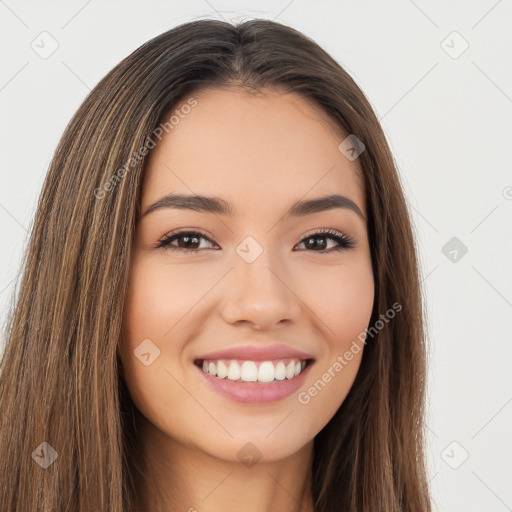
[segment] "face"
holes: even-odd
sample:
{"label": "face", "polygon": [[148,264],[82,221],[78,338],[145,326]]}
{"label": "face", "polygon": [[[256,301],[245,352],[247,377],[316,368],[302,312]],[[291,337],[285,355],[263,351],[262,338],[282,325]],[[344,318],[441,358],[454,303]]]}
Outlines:
{"label": "face", "polygon": [[[119,346],[125,377],[132,399],[161,445],[186,447],[225,460],[236,461],[249,454],[270,462],[288,457],[307,445],[332,417],[345,398],[357,374],[363,351],[359,336],[368,325],[373,310],[374,284],[366,225],[366,210],[357,160],[351,161],[337,148],[346,136],[339,135],[324,113],[300,95],[267,90],[258,96],[236,90],[212,90],[199,93],[181,103],[192,108],[175,107],[181,113],[151,152],[142,187],[141,216],[136,229],[124,315],[125,337]],[[339,203],[290,210],[294,204],[333,195],[349,198]],[[184,198],[171,200],[168,195],[204,196],[218,200],[189,202]]]}

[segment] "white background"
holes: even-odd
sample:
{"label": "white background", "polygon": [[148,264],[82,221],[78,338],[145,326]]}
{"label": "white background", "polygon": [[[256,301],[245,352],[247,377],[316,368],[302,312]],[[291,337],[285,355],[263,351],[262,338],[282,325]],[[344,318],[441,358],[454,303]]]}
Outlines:
{"label": "white background", "polygon": [[[393,1],[229,1],[225,0],[167,1],[118,1],[80,0],[47,2],[0,0],[0,311],[2,322],[5,318],[39,194],[52,154],[65,126],[91,88],[123,58],[147,40],[179,24],[200,17],[224,18],[231,22],[254,17],[270,18],[295,27],[314,39],[345,67],[369,98],[383,126],[395,156],[411,208],[419,245],[428,320],[430,349],[428,434],[429,475],[437,510],[455,512],[500,512],[512,509],[512,348],[511,344],[512,278],[511,254],[512,194],[511,154],[512,136],[512,0],[452,1],[401,0]],[[58,49],[45,60],[30,45],[40,44],[43,30],[58,42]],[[454,236],[469,249],[465,255],[458,251],[455,263],[451,245],[441,250]]]}

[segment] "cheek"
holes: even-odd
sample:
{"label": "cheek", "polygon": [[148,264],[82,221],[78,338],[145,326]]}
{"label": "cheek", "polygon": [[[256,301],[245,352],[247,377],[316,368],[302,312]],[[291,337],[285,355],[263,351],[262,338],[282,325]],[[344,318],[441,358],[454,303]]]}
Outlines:
{"label": "cheek", "polygon": [[130,271],[130,279],[125,302],[123,321],[125,336],[120,342],[120,353],[126,382],[134,402],[144,415],[150,417],[158,413],[153,408],[154,404],[160,403],[166,398],[161,395],[165,387],[166,377],[171,378],[165,372],[169,358],[174,357],[167,346],[163,344],[164,335],[172,328],[177,313],[173,314],[173,309],[180,309],[180,301],[176,301],[176,292],[173,288],[172,283],[168,283],[166,279],[152,271],[152,267],[135,261]]}
{"label": "cheek", "polygon": [[315,280],[303,284],[304,288],[303,296],[307,305],[317,318],[316,324],[322,332],[322,338],[328,341],[331,352],[343,350],[364,331],[370,321],[374,299],[374,280],[371,265],[359,265],[341,266],[336,269],[328,267],[315,270]]}
{"label": "cheek", "polygon": [[328,305],[326,304],[332,314],[331,328],[334,333],[331,332],[329,338],[332,348],[338,351],[346,351],[353,340],[358,340],[362,343],[364,340],[364,334],[370,320],[373,308],[374,296],[374,292],[373,279],[354,279],[347,282],[345,286],[333,291],[328,298]]}
{"label": "cheek", "polygon": [[[151,403],[169,401],[169,395],[175,387],[170,373],[179,380],[183,380],[182,367],[187,341],[193,334],[189,320],[194,313],[193,309],[219,277],[205,266],[205,272],[197,272],[197,266],[184,264],[174,265],[167,265],[150,257],[142,258],[136,256],[132,263],[123,316],[123,323],[126,336],[120,343],[120,353],[127,383],[135,403],[141,405],[140,409],[146,411]],[[155,359],[146,367],[138,356],[142,351],[140,347],[145,347],[143,353],[150,353],[149,359]]]}
{"label": "cheek", "polygon": [[307,385],[298,396],[298,402],[316,418],[315,425],[317,430],[321,429],[332,417],[343,402],[351,388],[358,372],[363,354],[365,335],[372,314],[374,298],[374,280],[370,264],[340,268],[338,274],[332,270],[316,273],[314,285],[308,295],[308,305],[318,318],[317,325],[322,332],[321,337],[324,341],[322,356],[317,362]]}
{"label": "cheek", "polygon": [[153,335],[160,339],[167,339],[176,324],[182,320],[204,293],[208,286],[203,277],[198,272],[194,272],[191,266],[184,265],[177,270],[177,266],[153,265],[149,261],[133,265],[125,306],[125,325],[129,332],[131,340],[144,339]]}

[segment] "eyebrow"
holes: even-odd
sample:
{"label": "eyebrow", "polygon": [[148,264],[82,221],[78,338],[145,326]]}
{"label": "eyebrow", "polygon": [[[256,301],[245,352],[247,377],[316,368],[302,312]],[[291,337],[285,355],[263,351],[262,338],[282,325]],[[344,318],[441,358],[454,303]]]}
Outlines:
{"label": "eyebrow", "polygon": [[[237,213],[230,203],[220,198],[197,195],[191,195],[175,194],[171,193],[162,197],[150,205],[144,212],[143,217],[157,210],[166,208],[185,209],[208,213],[219,214],[230,216],[235,216]],[[337,208],[343,208],[351,210],[357,214],[364,221],[366,221],[365,217],[359,207],[350,198],[337,194],[334,194],[309,200],[300,200],[293,204],[285,216],[304,216]]]}

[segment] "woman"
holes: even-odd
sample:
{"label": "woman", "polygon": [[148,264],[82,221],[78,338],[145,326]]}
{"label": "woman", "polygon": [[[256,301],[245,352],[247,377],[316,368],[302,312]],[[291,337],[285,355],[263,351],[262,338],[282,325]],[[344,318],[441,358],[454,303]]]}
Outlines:
{"label": "woman", "polygon": [[299,511],[430,511],[423,443],[425,344],[416,250],[405,200],[391,152],[371,106],[349,75],[317,44],[294,29],[264,19],[234,25],[209,19],[183,24],[145,43],[107,74],[85,100],[66,129],[53,157],[38,206],[18,296],[9,326],[0,379],[1,510],[210,511],[231,509]]}

